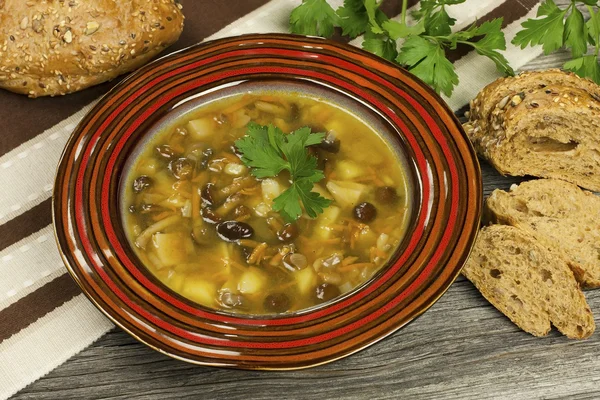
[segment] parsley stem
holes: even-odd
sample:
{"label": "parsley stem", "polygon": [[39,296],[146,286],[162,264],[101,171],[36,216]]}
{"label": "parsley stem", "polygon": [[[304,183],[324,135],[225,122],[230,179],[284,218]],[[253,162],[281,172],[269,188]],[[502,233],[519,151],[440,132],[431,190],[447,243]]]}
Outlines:
{"label": "parsley stem", "polygon": [[406,14],[407,10],[408,0],[403,0],[402,3],[401,17],[401,21],[402,25],[406,25]]}

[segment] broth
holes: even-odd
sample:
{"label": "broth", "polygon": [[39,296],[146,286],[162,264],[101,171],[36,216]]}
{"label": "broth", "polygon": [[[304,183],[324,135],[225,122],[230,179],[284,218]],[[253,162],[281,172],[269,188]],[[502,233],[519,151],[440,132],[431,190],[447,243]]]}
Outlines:
{"label": "broth", "polygon": [[[405,234],[408,218],[409,200],[406,175],[397,154],[370,126],[351,113],[322,99],[296,93],[266,91],[234,96],[213,102],[184,115],[152,138],[134,161],[126,177],[123,196],[125,231],[139,258],[153,275],[176,293],[206,307],[244,314],[276,314],[301,310],[332,300],[369,280],[391,257]],[[272,208],[274,199],[290,186],[290,176],[282,173],[273,178],[256,179],[243,162],[234,142],[246,134],[247,125],[252,122],[263,125],[273,124],[286,133],[308,125],[315,132],[326,132],[323,143],[309,148],[326,176],[312,189],[332,201],[316,219],[305,214],[291,224]]]}

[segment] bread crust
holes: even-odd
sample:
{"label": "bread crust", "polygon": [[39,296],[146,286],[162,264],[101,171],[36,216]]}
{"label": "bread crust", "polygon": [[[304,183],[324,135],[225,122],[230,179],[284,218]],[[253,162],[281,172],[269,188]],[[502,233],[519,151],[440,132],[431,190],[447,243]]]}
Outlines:
{"label": "bread crust", "polygon": [[478,94],[470,103],[470,112],[468,124],[474,124],[483,128],[487,125],[487,121],[493,109],[504,99],[508,96],[512,97],[516,94],[530,90],[540,89],[552,85],[562,85],[576,88],[580,88],[600,100],[600,87],[591,80],[580,77],[573,73],[555,68],[538,71],[528,71],[522,72],[513,77],[507,77],[499,78],[494,81],[481,90]]}
{"label": "bread crust", "polygon": [[177,40],[182,32],[184,19],[180,5],[173,0],[134,0],[126,1],[104,0],[0,0],[0,39],[0,71],[0,87],[17,93],[26,94],[31,97],[60,95],[74,92],[107,81],[141,66]]}
{"label": "bread crust", "polygon": [[522,176],[529,175],[562,179],[595,191],[600,191],[600,87],[593,82],[570,73],[554,69],[553,70],[529,72],[510,78],[502,78],[485,87],[471,103],[470,119],[464,127],[477,152],[489,161],[501,174]]}

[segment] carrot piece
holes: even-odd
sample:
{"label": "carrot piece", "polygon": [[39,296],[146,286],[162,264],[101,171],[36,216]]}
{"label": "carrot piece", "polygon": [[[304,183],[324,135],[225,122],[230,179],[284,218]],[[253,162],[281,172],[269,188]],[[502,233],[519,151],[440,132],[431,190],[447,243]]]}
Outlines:
{"label": "carrot piece", "polygon": [[362,263],[356,263],[338,267],[337,270],[340,272],[344,272],[353,270],[365,267],[370,268],[375,266],[375,264],[373,263],[368,262],[364,262]]}
{"label": "carrot piece", "polygon": [[255,248],[261,244],[262,243],[249,239],[241,239],[240,241],[239,239],[239,244],[245,247],[248,247]]}
{"label": "carrot piece", "polygon": [[324,240],[320,240],[317,242],[321,245],[337,244],[341,243],[342,238],[336,237],[338,238],[333,238]]}
{"label": "carrot piece", "polygon": [[279,264],[282,260],[284,256],[285,255],[279,252],[273,256],[270,262],[270,265],[275,266]]}
{"label": "carrot piece", "polygon": [[185,150],[186,149],[182,146],[178,144],[171,144],[170,146],[172,150],[173,150],[178,153],[183,153]]}
{"label": "carrot piece", "polygon": [[268,246],[268,244],[263,242],[255,248],[248,259],[248,264],[258,264],[260,263],[265,252]]}
{"label": "carrot piece", "polygon": [[224,262],[229,264],[233,267],[234,267],[242,271],[246,271],[247,269],[247,267],[229,258],[224,258],[223,260]]}
{"label": "carrot piece", "polygon": [[281,284],[278,288],[281,290],[289,288],[297,284],[296,283],[295,279],[286,283]]}
{"label": "carrot piece", "polygon": [[[232,154],[231,153],[221,152],[214,158],[216,159],[220,158],[228,160],[229,162],[238,164],[242,162],[241,161],[239,158]],[[227,143],[227,142],[228,141],[224,142]]]}
{"label": "carrot piece", "polygon": [[366,176],[357,177],[351,180],[354,182],[362,183],[371,182],[375,180],[377,176],[373,175],[364,175]]}
{"label": "carrot piece", "polygon": [[236,218],[235,220],[239,222],[243,222],[249,220],[251,217],[251,215],[247,214],[245,215],[243,215]]}
{"label": "carrot piece", "polygon": [[250,95],[244,95],[239,101],[229,106],[223,110],[223,114],[229,114],[247,106],[255,101],[254,97]]}
{"label": "carrot piece", "polygon": [[388,255],[387,253],[377,248],[375,248],[375,255],[378,257],[382,258],[386,258]]}
{"label": "carrot piece", "polygon": [[200,201],[201,203],[200,194],[200,188],[195,186],[192,190],[192,196],[191,200],[192,204],[192,217],[194,220],[200,218]]}
{"label": "carrot piece", "polygon": [[251,196],[257,194],[260,190],[260,186],[256,185],[256,186],[251,187],[240,190],[239,193],[243,194],[244,195]]}
{"label": "carrot piece", "polygon": [[167,217],[175,214],[175,212],[173,211],[164,211],[160,213],[155,215],[152,219],[155,221],[158,221],[163,219]]}
{"label": "carrot piece", "polygon": [[203,171],[195,176],[191,181],[200,185],[207,183],[208,179],[208,173],[207,171]]}
{"label": "carrot piece", "polygon": [[349,256],[344,259],[341,264],[343,265],[341,266],[346,266],[353,263],[358,260],[358,257],[354,256]]}

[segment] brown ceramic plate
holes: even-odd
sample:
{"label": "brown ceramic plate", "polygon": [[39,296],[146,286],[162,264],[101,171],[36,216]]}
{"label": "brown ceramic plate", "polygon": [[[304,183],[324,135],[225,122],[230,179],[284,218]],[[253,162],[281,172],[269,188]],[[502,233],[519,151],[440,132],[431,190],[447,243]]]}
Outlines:
{"label": "brown ceramic plate", "polygon": [[[93,303],[118,325],[142,342],[172,357],[199,364],[254,369],[291,369],[312,366],[332,361],[355,352],[385,337],[413,320],[433,304],[448,288],[458,275],[470,251],[479,225],[482,195],[480,170],[472,148],[453,113],[432,90],[409,73],[388,62],[354,47],[316,38],[273,34],[234,37],[201,44],[161,59],[142,68],[118,85],[94,107],[79,125],[67,144],[59,166],[53,200],[54,223],[59,247],[70,273]],[[121,222],[119,190],[128,160],[136,145],[154,131],[151,127],[183,108],[245,85],[271,81],[283,82],[345,98],[344,105],[367,110],[390,132],[409,169],[413,204],[409,230],[391,262],[365,284],[330,303],[300,312],[271,317],[233,315],[200,306],[174,293],[155,279],[140,263],[129,245]]]}

